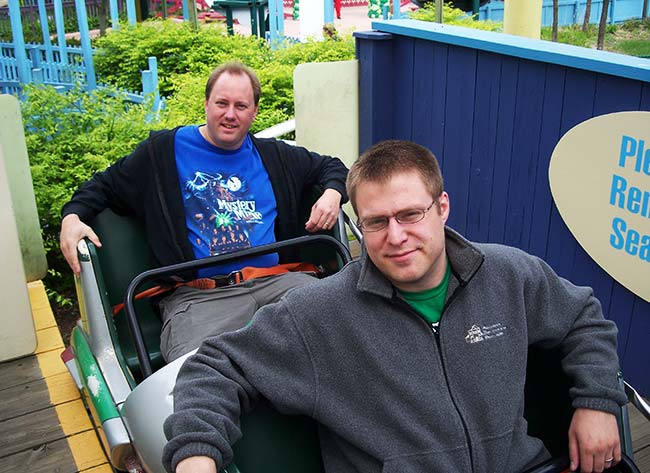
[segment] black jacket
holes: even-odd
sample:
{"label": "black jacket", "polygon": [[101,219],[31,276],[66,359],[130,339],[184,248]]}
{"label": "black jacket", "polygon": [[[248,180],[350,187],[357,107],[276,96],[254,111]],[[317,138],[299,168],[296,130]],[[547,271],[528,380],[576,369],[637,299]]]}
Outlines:
{"label": "black jacket", "polygon": [[[63,206],[61,215],[76,214],[87,224],[92,224],[92,219],[104,209],[109,208],[119,215],[134,215],[144,223],[146,237],[152,252],[154,266],[164,266],[196,259],[188,239],[184,209],[175,159],[174,146],[176,129],[152,132],[149,138],[140,143],[133,153],[118,160],[104,171],[97,173],[74,193],[70,201]],[[275,224],[276,241],[286,240],[304,233],[304,223],[299,213],[302,195],[313,186],[335,189],[342,194],[342,202],[348,201],[345,186],[347,167],[338,159],[312,153],[304,148],[290,145],[276,139],[259,139],[251,136],[269,176],[277,204],[277,218]]]}

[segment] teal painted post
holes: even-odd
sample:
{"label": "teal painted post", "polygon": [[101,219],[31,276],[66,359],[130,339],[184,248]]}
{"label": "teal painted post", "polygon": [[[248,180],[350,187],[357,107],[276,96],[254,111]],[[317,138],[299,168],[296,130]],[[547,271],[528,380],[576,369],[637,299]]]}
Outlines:
{"label": "teal painted post", "polygon": [[160,97],[158,81],[157,58],[152,56],[148,58],[149,71],[151,71],[151,79],[154,96],[154,101],[153,106],[155,111],[157,112],[159,108],[160,104]]}
{"label": "teal painted post", "polygon": [[401,16],[400,8],[401,6],[401,1],[399,0],[393,0],[393,19],[399,19]]}
{"label": "teal painted post", "polygon": [[481,20],[488,20],[490,19],[492,6],[491,2],[488,2],[484,7],[485,16],[484,17],[480,17]]}
{"label": "teal painted post", "polygon": [[86,76],[86,86],[87,90],[95,90],[97,86],[92,53],[92,48],[90,42],[90,36],[88,24],[88,20],[85,0],[75,0],[75,5],[77,16],[82,52],[84,60],[84,65]]}
{"label": "teal painted post", "polygon": [[151,70],[141,70],[142,90],[142,94],[145,99],[147,95],[153,93],[153,83]]}
{"label": "teal painted post", "polygon": [[19,0],[9,0],[8,4],[9,10],[10,22],[12,31],[15,57],[17,62],[18,75],[20,82],[24,84],[31,82],[31,68],[26,54],[24,38],[20,13],[20,7]]}
{"label": "teal painted post", "polygon": [[[143,102],[147,100],[148,96],[153,93],[152,75],[150,69],[141,71],[142,84],[142,88]],[[152,103],[152,110],[146,113],[145,120],[147,123],[152,121],[156,110]]]}
{"label": "teal painted post", "polygon": [[[53,62],[52,44],[50,38],[49,27],[47,15],[47,11],[44,0],[38,0],[39,17],[41,22],[42,36],[43,44],[45,48],[45,55],[48,66],[50,69]],[[52,75],[50,71],[50,76]]]}
{"label": "teal painted post", "polygon": [[33,80],[34,69],[39,69],[42,67],[40,57],[40,48],[36,45],[31,44],[26,46],[26,50],[28,53],[30,63],[31,62],[32,78]]}
{"label": "teal painted post", "polygon": [[616,0],[610,0],[609,20],[609,22],[610,24],[614,23],[615,19]]}
{"label": "teal painted post", "polygon": [[283,0],[274,0],[276,5],[277,18],[278,32],[280,36],[284,36],[284,7]]}
{"label": "teal painted post", "polygon": [[151,107],[151,113],[147,113],[146,119],[148,122],[152,120],[154,116],[158,114],[160,106],[160,100],[158,82],[157,61],[156,57],[149,57],[148,62],[149,70],[145,70],[141,72],[142,82],[142,87],[143,99],[147,99],[151,95],[153,99]]}
{"label": "teal painted post", "polygon": [[64,17],[62,8],[62,4],[61,0],[54,0],[53,4],[54,6],[55,23],[57,32],[57,38],[59,50],[59,56],[60,54],[59,62],[64,65],[68,65],[67,47],[65,37],[65,32]]}
{"label": "teal painted post", "polygon": [[182,3],[182,9],[183,17],[185,21],[189,21],[190,20],[188,4],[188,0],[183,0]]}
{"label": "teal painted post", "polygon": [[284,34],[284,13],[282,0],[269,0],[269,37],[272,49],[276,47],[281,38]]}
{"label": "teal painted post", "polygon": [[136,12],[135,1],[133,0],[126,0],[127,14],[127,19],[128,23],[132,26],[136,24]]}
{"label": "teal painted post", "polygon": [[119,30],[119,12],[118,7],[117,0],[109,0],[109,4],[111,20],[112,27],[115,31]]}
{"label": "teal painted post", "polygon": [[333,0],[324,0],[324,23],[333,23],[334,21]]}

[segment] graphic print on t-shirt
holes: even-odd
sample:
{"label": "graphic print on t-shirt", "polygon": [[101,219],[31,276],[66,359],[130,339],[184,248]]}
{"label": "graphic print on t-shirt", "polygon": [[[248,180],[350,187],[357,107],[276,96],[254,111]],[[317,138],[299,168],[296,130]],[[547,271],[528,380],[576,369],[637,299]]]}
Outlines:
{"label": "graphic print on t-shirt", "polygon": [[248,235],[252,226],[263,224],[262,215],[257,209],[256,200],[249,192],[247,184],[236,175],[224,176],[220,174],[213,175],[197,171],[193,180],[185,182],[184,197],[185,205],[189,215],[194,219],[195,228],[203,238],[197,237],[195,243],[199,247],[204,242],[209,242],[206,254],[213,255],[231,252],[237,250],[248,248],[252,246]]}
{"label": "graphic print on t-shirt", "polygon": [[[275,242],[275,220],[277,216],[276,200],[268,174],[257,151],[249,136],[238,150],[222,150],[208,143],[195,127],[182,127],[177,131],[175,143],[176,163],[188,237],[197,259],[228,253]],[[278,264],[278,254],[274,253],[234,261],[198,271],[201,278],[219,274],[227,274],[244,266],[268,267]]]}

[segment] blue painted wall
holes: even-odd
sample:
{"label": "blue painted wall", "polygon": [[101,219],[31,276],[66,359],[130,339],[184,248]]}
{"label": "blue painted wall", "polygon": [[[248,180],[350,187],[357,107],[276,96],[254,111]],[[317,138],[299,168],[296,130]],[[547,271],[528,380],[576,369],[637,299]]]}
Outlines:
{"label": "blue painted wall", "polygon": [[646,396],[650,393],[650,354],[647,339],[650,334],[650,305],[618,284],[586,254],[566,227],[553,203],[548,182],[548,168],[552,151],[562,135],[575,125],[591,117],[613,112],[631,110],[650,110],[650,60],[641,59],[506,35],[409,20],[373,22],[374,32],[356,33],[357,55],[360,62],[360,152],[381,139],[409,139],[427,146],[439,158],[452,205],[450,225],[474,241],[502,243],[518,247],[543,258],[561,275],[578,284],[593,286],[607,317],[617,322],[619,329],[619,351],[625,376]]}

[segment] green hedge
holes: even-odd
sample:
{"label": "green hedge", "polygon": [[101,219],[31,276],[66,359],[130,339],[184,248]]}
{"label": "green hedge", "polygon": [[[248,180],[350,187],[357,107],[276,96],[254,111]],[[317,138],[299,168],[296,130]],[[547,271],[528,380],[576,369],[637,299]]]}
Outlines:
{"label": "green hedge", "polygon": [[[476,21],[463,10],[444,4],[443,7],[443,23],[466,27],[476,29],[491,31],[502,31],[503,27],[502,23],[489,20]],[[423,21],[436,22],[435,7],[435,3],[426,3],[424,7],[409,13],[409,18]]]}

